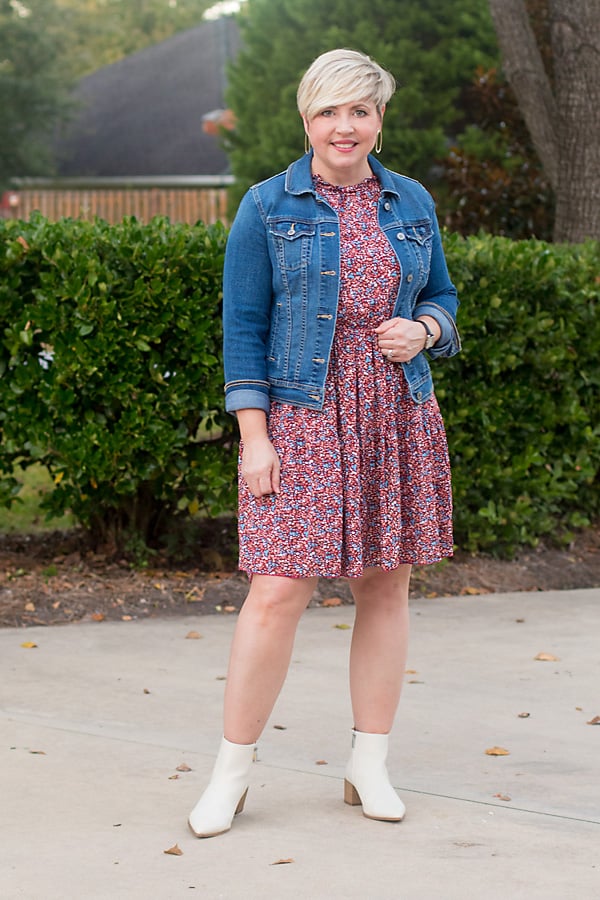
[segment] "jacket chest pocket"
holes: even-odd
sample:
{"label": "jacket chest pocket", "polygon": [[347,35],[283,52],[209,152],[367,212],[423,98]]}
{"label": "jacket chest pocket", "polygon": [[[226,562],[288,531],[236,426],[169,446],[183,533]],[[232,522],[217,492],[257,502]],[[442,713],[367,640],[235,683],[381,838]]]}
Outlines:
{"label": "jacket chest pocket", "polygon": [[270,237],[273,243],[277,259],[281,270],[292,271],[300,269],[307,266],[311,258],[316,228],[314,224],[285,220],[270,223],[269,228]]}
{"label": "jacket chest pocket", "polygon": [[[416,274],[420,278],[419,288],[424,284],[429,273],[432,250],[433,229],[430,220],[421,222],[405,223],[396,226],[394,230],[388,231],[388,236],[394,245],[396,251],[402,263],[402,257],[408,255],[409,263],[407,271],[406,257],[404,261],[404,276],[411,282]],[[411,274],[410,269],[414,270]]]}

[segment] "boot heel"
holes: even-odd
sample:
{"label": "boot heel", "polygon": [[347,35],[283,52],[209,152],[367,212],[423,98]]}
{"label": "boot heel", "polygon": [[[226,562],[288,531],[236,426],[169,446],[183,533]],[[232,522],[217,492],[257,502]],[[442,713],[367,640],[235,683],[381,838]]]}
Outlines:
{"label": "boot heel", "polygon": [[237,815],[243,811],[247,794],[248,792],[248,787],[246,789],[241,797],[239,802],[236,808],[234,815]]}
{"label": "boot heel", "polygon": [[344,782],[344,802],[352,806],[361,805],[360,797],[356,789],[349,781],[345,779]]}
{"label": "boot heel", "polygon": [[388,745],[388,734],[358,732],[354,728],[351,756],[345,773],[344,798],[345,802],[353,806],[361,804],[364,817],[385,821],[400,822],[405,814],[405,806],[390,783],[386,765]]}

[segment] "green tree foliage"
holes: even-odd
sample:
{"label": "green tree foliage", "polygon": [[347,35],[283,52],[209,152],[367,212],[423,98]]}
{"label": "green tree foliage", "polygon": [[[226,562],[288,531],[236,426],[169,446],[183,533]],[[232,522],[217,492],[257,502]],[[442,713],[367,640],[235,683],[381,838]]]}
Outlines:
{"label": "green tree foliage", "polygon": [[465,106],[471,113],[467,118],[478,124],[469,124],[442,163],[443,194],[437,208],[446,225],[464,235],[475,234],[482,230],[516,239],[534,237],[551,240],[554,214],[554,196],[548,180],[545,176],[511,88],[494,71],[479,70],[465,94]]}
{"label": "green tree foliage", "polygon": [[48,174],[52,169],[52,159],[46,138],[51,129],[66,115],[69,82],[64,63],[66,52],[65,36],[61,31],[54,4],[48,0],[27,0],[27,5],[17,0],[0,0],[0,190],[7,185],[10,178],[19,175]]}
{"label": "green tree foliage", "polygon": [[496,42],[486,0],[332,0],[325,4],[318,0],[248,0],[239,17],[244,47],[230,70],[229,102],[237,118],[237,130],[228,140],[233,171],[237,179],[236,200],[250,183],[280,171],[303,152],[303,130],[296,107],[295,94],[300,77],[317,54],[336,47],[350,47],[368,53],[394,74],[399,87],[386,112],[382,161],[393,169],[430,182],[433,162],[445,155],[448,137],[455,132],[462,117],[459,101],[462,86],[470,81],[477,66],[492,67],[497,60]]}

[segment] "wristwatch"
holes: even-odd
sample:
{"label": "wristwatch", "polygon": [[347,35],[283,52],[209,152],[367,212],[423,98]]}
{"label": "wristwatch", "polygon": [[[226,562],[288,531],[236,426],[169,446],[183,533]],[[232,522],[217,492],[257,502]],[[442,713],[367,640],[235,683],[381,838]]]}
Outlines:
{"label": "wristwatch", "polygon": [[435,337],[433,333],[427,323],[422,319],[416,319],[415,321],[419,322],[424,327],[427,336],[425,342],[424,349],[427,350],[431,349],[435,343]]}

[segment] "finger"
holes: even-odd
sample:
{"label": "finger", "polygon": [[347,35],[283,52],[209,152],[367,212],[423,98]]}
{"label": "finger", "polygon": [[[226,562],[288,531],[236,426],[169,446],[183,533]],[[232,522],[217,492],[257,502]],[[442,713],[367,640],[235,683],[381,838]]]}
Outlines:
{"label": "finger", "polygon": [[272,485],[272,492],[276,494],[280,494],[280,467],[279,463],[274,466],[271,479]]}
{"label": "finger", "polygon": [[383,335],[393,327],[397,320],[395,319],[388,319],[390,320],[385,320],[378,326],[374,330],[375,333],[379,335]]}

